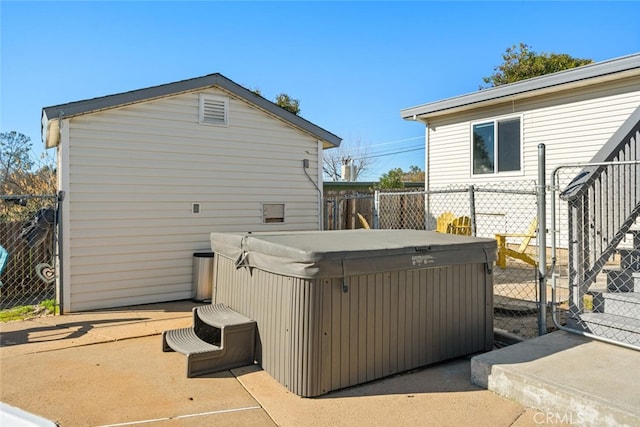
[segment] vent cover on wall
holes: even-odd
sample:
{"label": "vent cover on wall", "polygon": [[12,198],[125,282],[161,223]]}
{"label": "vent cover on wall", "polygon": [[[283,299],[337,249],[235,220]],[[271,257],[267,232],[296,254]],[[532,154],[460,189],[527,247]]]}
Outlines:
{"label": "vent cover on wall", "polygon": [[228,121],[228,98],[205,95],[200,95],[199,122],[202,124],[227,125]]}
{"label": "vent cover on wall", "polygon": [[284,223],[285,219],[285,204],[268,204],[264,203],[263,206],[263,223]]}

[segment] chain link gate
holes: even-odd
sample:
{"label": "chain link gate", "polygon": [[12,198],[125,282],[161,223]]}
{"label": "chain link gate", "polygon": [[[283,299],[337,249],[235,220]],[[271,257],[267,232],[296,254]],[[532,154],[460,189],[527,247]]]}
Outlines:
{"label": "chain link gate", "polygon": [[356,193],[354,194],[345,194],[325,197],[323,201],[323,217],[324,230],[342,230],[349,229],[370,228],[373,223],[373,195]]}
{"label": "chain link gate", "polygon": [[566,165],[556,168],[552,177],[552,219],[551,223],[553,271],[551,278],[553,295],[553,320],[560,328],[640,350],[640,221],[640,161],[615,162]]}
{"label": "chain link gate", "polygon": [[58,195],[0,195],[0,309],[7,309],[27,305],[37,305],[47,301],[56,301],[56,266],[58,219]]}
{"label": "chain link gate", "polygon": [[498,260],[494,269],[494,328],[523,339],[539,336],[539,288],[537,264],[538,253],[537,242],[537,193],[535,181],[514,181],[490,185],[476,186],[451,186],[446,188],[415,192],[375,192],[374,228],[389,229],[405,228],[421,230],[429,230],[491,238],[498,240]]}

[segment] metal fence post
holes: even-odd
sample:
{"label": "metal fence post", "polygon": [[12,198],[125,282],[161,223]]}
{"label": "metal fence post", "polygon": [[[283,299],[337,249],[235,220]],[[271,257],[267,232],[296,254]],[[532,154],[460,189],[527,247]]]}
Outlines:
{"label": "metal fence post", "polygon": [[64,288],[65,284],[63,280],[63,231],[64,233],[62,220],[63,210],[63,203],[66,195],[64,191],[59,191],[57,195],[56,204],[56,238],[56,248],[57,252],[54,263],[58,264],[54,267],[57,271],[58,280],[56,286],[56,293],[58,308],[58,314],[60,315],[64,314]]}
{"label": "metal fence post", "polygon": [[475,190],[474,185],[470,185],[468,186],[469,196],[469,201],[470,207],[469,207],[471,223],[471,232],[472,236],[476,236],[476,222],[475,199]]}
{"label": "metal fence post", "polygon": [[538,270],[539,292],[540,299],[539,304],[539,313],[538,330],[539,335],[543,335],[547,333],[546,318],[547,299],[546,294],[546,184],[545,177],[546,169],[545,144],[538,144],[538,172],[537,211],[538,221],[537,240],[539,252],[538,261]]}
{"label": "metal fence post", "polygon": [[375,190],[374,195],[373,219],[373,228],[375,229],[379,229],[379,194],[380,194],[379,190]]}
{"label": "metal fence post", "polygon": [[430,204],[429,195],[428,191],[425,190],[424,195],[424,224],[425,230],[428,230],[435,229],[435,227],[431,228],[430,219]]}

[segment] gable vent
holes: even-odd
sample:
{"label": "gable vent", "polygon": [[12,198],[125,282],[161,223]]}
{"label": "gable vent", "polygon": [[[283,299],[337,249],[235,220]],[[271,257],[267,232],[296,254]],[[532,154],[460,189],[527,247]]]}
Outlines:
{"label": "gable vent", "polygon": [[200,95],[199,122],[202,124],[227,125],[228,121],[228,98],[203,95]]}

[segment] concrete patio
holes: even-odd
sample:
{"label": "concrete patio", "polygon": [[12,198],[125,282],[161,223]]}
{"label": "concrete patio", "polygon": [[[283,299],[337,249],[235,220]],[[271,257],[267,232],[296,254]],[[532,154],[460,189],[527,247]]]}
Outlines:
{"label": "concrete patio", "polygon": [[[569,424],[575,420],[567,410],[530,408],[471,383],[471,358],[458,359],[330,393],[317,398],[302,398],[289,392],[256,365],[191,379],[185,377],[185,359],[180,353],[162,353],[160,333],[167,329],[190,326],[193,301],[175,302],[45,317],[1,324],[0,355],[1,382],[0,401],[50,420],[61,426],[112,426],[116,425],[185,426],[227,425],[234,426],[358,426],[417,425],[460,426],[534,426],[544,424]],[[489,358],[488,364],[509,363],[496,355],[515,353],[511,350],[537,340],[530,341],[480,356]],[[589,373],[579,372],[586,378],[597,378],[607,361],[592,361]],[[631,383],[637,397],[639,381]],[[472,375],[492,374],[489,368]],[[574,348],[572,357],[583,358]],[[638,363],[634,367],[636,377]]]}

